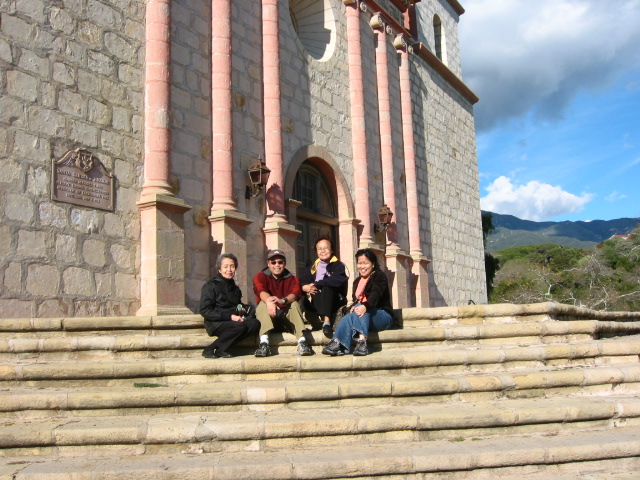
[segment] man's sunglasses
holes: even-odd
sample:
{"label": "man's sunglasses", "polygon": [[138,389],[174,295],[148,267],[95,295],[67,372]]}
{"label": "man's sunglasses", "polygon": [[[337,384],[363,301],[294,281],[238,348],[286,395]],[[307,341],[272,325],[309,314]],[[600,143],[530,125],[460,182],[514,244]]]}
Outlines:
{"label": "man's sunglasses", "polygon": [[284,265],[285,263],[285,261],[283,260],[270,260],[269,263],[275,265]]}

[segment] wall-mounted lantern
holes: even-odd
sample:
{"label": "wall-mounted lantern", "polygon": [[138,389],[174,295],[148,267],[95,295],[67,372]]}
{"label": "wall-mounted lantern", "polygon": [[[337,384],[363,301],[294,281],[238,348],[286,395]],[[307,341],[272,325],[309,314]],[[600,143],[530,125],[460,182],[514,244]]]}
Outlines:
{"label": "wall-mounted lantern", "polygon": [[271,170],[266,165],[261,157],[259,157],[256,163],[247,170],[249,175],[250,185],[246,185],[245,198],[248,199],[258,196],[263,190],[267,184]]}
{"label": "wall-mounted lantern", "polygon": [[374,224],[374,233],[381,232],[386,232],[391,222],[393,215],[393,213],[385,203],[377,213],[379,224]]}

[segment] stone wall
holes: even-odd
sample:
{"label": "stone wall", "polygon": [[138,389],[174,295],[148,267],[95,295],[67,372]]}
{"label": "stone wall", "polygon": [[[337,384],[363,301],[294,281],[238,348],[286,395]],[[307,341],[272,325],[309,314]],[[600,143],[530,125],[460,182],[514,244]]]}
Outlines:
{"label": "stone wall", "polygon": [[438,15],[441,21],[446,45],[446,53],[444,62],[451,71],[457,76],[461,78],[462,75],[459,45],[458,24],[460,18],[447,0],[435,0],[427,2],[420,2],[416,4],[417,21],[419,30],[418,40],[423,43],[435,54],[435,38],[433,26],[434,15]]}
{"label": "stone wall", "polygon": [[[28,317],[111,315],[133,315],[138,307],[139,222],[136,204],[141,182],[143,142],[143,84],[144,0],[64,0],[13,0],[0,2],[0,161],[3,173],[0,179],[0,307],[3,316]],[[78,147],[90,150],[117,179],[115,211],[109,212],[50,201],[52,159],[59,159],[67,151]]]}
{"label": "stone wall", "polygon": [[421,232],[428,246],[424,252],[432,261],[429,267],[430,275],[430,298],[431,306],[465,305],[470,299],[477,303],[486,303],[487,298],[480,207],[479,179],[475,143],[475,128],[471,104],[429,67],[418,56],[412,56],[413,94],[421,98],[414,115],[417,125],[423,125],[415,131],[421,209],[424,215],[421,219]]}

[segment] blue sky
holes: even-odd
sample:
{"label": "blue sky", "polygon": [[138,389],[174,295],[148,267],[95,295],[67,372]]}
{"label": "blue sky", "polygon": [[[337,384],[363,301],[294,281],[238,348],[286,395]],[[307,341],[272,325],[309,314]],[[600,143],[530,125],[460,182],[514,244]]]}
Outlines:
{"label": "blue sky", "polygon": [[588,220],[640,217],[640,0],[467,0],[462,2],[466,12],[460,19],[459,29],[461,41],[463,79],[480,98],[475,110],[482,209],[537,221]]}

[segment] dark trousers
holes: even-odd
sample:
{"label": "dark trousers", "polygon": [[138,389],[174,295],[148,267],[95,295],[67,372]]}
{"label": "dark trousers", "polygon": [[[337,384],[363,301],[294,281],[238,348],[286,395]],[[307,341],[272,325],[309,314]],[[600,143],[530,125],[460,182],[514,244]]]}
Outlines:
{"label": "dark trousers", "polygon": [[205,325],[206,330],[209,335],[219,337],[211,344],[213,348],[222,352],[227,350],[231,346],[251,336],[256,336],[260,329],[260,323],[256,318],[250,317],[241,322],[231,321],[209,322]]}
{"label": "dark trousers", "polygon": [[330,287],[325,286],[317,293],[311,297],[311,302],[305,302],[305,307],[309,308],[317,314],[322,317],[326,316],[333,320],[334,315],[338,309],[345,302],[340,302],[340,296],[338,291]]}

